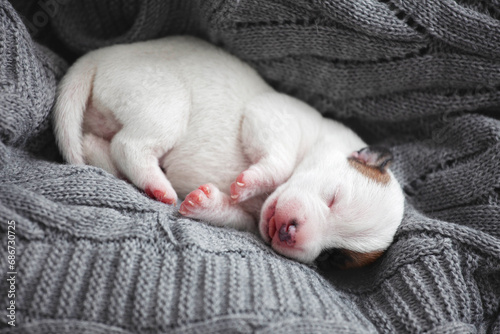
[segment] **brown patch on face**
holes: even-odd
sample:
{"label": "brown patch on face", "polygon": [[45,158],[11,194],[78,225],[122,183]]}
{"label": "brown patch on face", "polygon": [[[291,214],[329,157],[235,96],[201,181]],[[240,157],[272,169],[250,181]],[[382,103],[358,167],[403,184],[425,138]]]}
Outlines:
{"label": "brown patch on face", "polygon": [[342,269],[349,269],[361,267],[368,265],[376,261],[379,257],[383,255],[384,251],[375,251],[367,253],[362,253],[344,249],[343,252],[347,258],[343,266],[339,267]]}
{"label": "brown patch on face", "polygon": [[390,181],[391,177],[386,171],[382,171],[378,168],[369,166],[358,160],[354,158],[350,157],[348,160],[349,164],[359,172],[369,178],[380,184],[387,185]]}

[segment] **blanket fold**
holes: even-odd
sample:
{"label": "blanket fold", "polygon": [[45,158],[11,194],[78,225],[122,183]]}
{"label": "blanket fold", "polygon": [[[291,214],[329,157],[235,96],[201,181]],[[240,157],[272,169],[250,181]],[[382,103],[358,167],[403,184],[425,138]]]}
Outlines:
{"label": "blanket fold", "polygon": [[[495,333],[500,332],[500,119],[500,62],[499,5],[494,2],[459,0],[362,0],[267,1],[245,0],[144,0],[96,1],[53,0],[25,2],[0,0],[0,248],[7,250],[9,222],[15,221],[15,262],[10,264],[6,251],[0,253],[1,275],[15,271],[15,298],[6,294],[13,285],[5,279],[0,280],[1,302],[0,333],[324,333]],[[128,43],[182,33],[199,35],[248,62],[276,89],[303,99],[323,113],[352,125],[368,142],[389,145],[396,159],[392,170],[403,186],[407,198],[404,220],[391,247],[382,258],[370,267],[351,271],[339,271],[300,264],[277,255],[255,235],[180,217],[174,208],[152,200],[131,185],[93,166],[72,166],[60,163],[49,120],[57,85],[74,56],[111,44]],[[13,299],[16,306],[14,327],[6,309]],[[38,43],[50,40],[46,47]]]}

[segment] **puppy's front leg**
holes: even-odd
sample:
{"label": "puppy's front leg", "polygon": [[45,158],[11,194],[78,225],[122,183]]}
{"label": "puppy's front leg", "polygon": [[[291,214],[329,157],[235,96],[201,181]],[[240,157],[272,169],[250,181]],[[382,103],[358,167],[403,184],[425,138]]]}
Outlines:
{"label": "puppy's front leg", "polygon": [[242,144],[245,152],[252,164],[247,170],[243,171],[231,185],[231,197],[234,202],[238,203],[258,195],[272,191],[290,177],[296,164],[302,135],[300,125],[296,116],[296,100],[282,94],[273,92],[260,95],[255,98],[247,105],[242,123],[241,134]]}
{"label": "puppy's front leg", "polygon": [[179,213],[187,217],[203,220],[217,226],[227,226],[242,230],[256,231],[256,226],[254,217],[236,204],[232,204],[230,198],[227,194],[223,193],[216,187],[212,184],[207,184],[201,186],[187,195],[185,199],[180,206]]}

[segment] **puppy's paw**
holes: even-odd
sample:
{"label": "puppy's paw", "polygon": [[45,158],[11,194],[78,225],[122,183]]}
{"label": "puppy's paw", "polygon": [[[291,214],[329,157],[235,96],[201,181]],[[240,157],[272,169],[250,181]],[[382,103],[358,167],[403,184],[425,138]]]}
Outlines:
{"label": "puppy's paw", "polygon": [[251,198],[262,193],[266,191],[266,187],[263,186],[263,182],[260,181],[257,173],[250,169],[243,172],[237,177],[236,181],[231,184],[231,194],[230,196],[233,203],[239,203]]}
{"label": "puppy's paw", "polygon": [[180,206],[179,213],[186,217],[202,219],[205,218],[207,213],[217,210],[221,205],[221,197],[218,188],[211,184],[207,184],[201,186],[197,189],[189,193],[181,204]]}
{"label": "puppy's paw", "polygon": [[146,186],[144,192],[150,197],[166,204],[175,205],[176,205],[177,201],[177,196],[174,190],[173,189],[163,188],[152,186]]}

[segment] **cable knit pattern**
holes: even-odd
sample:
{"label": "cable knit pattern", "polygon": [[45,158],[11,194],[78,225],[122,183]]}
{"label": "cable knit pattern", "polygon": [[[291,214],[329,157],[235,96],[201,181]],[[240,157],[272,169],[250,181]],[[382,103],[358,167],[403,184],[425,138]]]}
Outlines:
{"label": "cable knit pattern", "polygon": [[[7,324],[6,310],[8,282],[0,279],[1,302],[0,333],[423,333],[500,333],[500,122],[496,113],[500,106],[500,6],[497,1],[445,0],[273,0],[267,1],[245,0],[135,0],[84,1],[72,0],[12,1],[19,13],[5,0],[0,0],[0,240],[3,251],[7,245],[7,221],[16,220],[16,328]],[[322,112],[353,126],[367,141],[390,146],[395,156],[394,173],[404,187],[407,200],[404,220],[391,247],[373,266],[353,271],[338,271],[297,263],[277,255],[256,236],[179,217],[171,207],[151,200],[131,185],[95,167],[63,165],[58,159],[49,121],[57,83],[68,67],[60,55],[80,54],[108,45],[138,41],[179,33],[197,34],[249,62],[275,88],[305,100]],[[9,271],[6,252],[0,252],[2,278]],[[38,41],[51,41],[49,49],[32,40],[30,29]]]}

